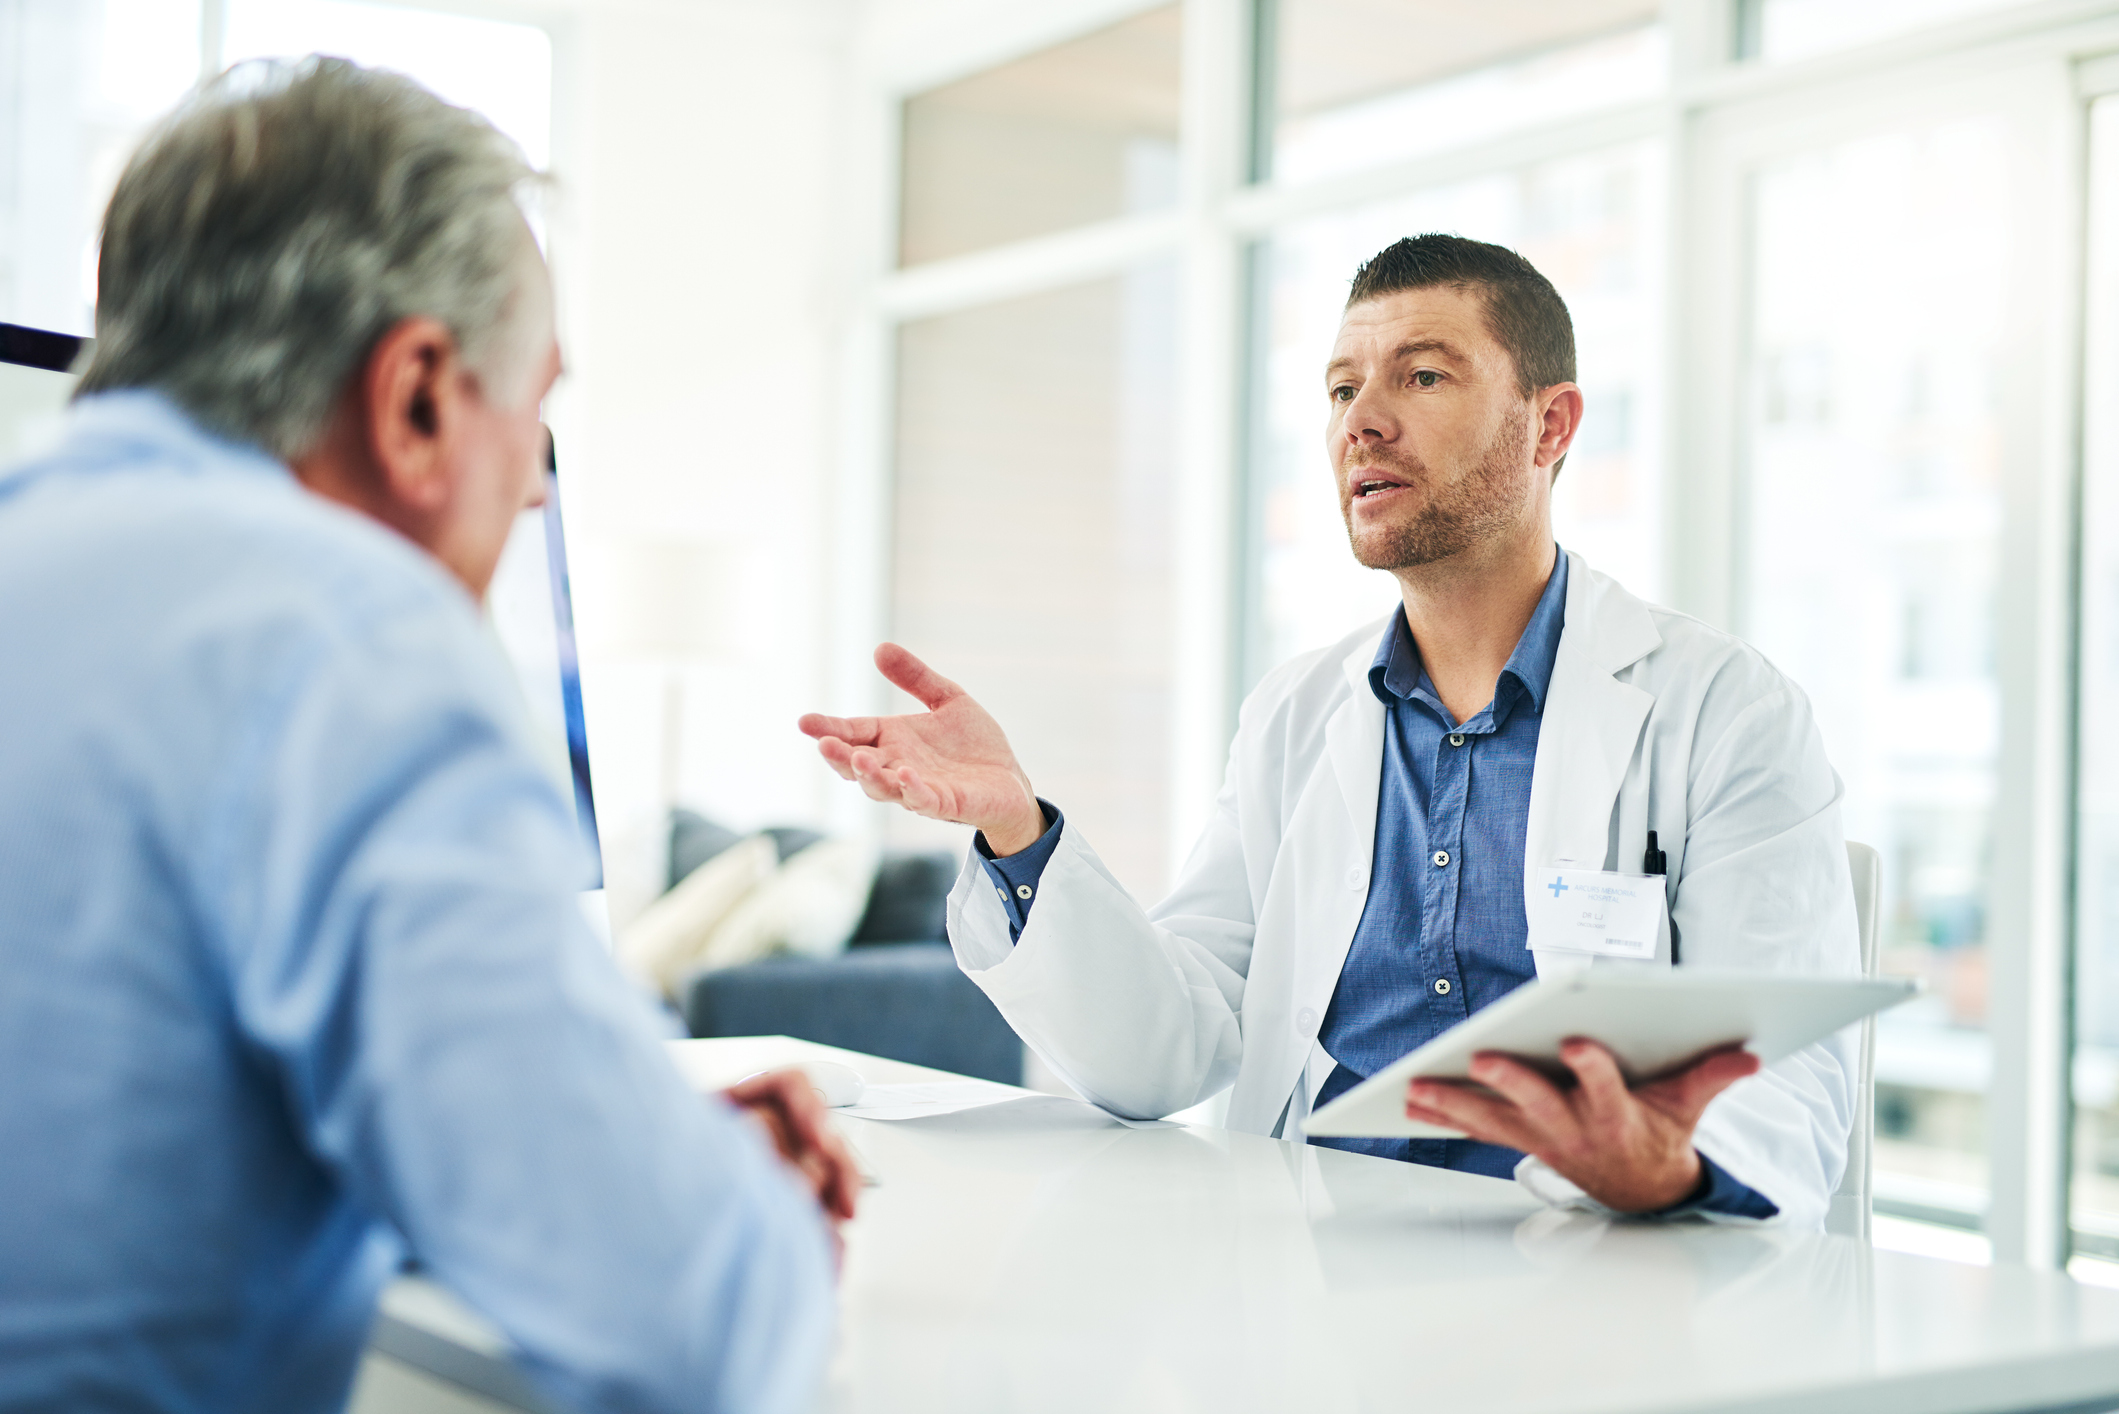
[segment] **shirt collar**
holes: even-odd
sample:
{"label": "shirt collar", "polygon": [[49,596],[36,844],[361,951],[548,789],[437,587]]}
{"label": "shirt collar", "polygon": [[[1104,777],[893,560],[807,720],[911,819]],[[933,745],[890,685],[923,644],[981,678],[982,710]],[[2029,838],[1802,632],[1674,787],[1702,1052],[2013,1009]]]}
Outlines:
{"label": "shirt collar", "polygon": [[[1504,697],[1527,693],[1535,711],[1542,712],[1565,620],[1565,601],[1568,564],[1565,552],[1556,548],[1555,564],[1539,600],[1497,682],[1494,706],[1498,717],[1505,711]],[[1396,701],[1413,701],[1427,680],[1401,604],[1368,672],[1373,693],[1387,706]],[[1511,677],[1515,680],[1513,692],[1507,691]]]}
{"label": "shirt collar", "polygon": [[288,468],[255,444],[227,439],[208,430],[164,392],[133,387],[81,397],[70,406],[62,438],[50,453],[31,464],[50,462],[83,466],[134,465],[145,458],[184,472],[236,470],[288,478]]}

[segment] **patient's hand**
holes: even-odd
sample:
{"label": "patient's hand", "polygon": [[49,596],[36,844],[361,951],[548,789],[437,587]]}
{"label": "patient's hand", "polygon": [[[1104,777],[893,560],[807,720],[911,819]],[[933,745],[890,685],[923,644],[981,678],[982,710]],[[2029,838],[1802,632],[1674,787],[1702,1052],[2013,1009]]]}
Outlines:
{"label": "patient's hand", "polygon": [[1045,831],[1043,812],[998,723],[957,685],[943,678],[904,648],[886,642],[876,650],[875,663],[887,679],[920,701],[928,711],[897,716],[844,719],[809,713],[800,719],[799,729],[818,740],[822,756],[842,777],[857,782],[870,798],[895,803],[922,816],[972,825],[984,833],[989,848],[1000,857],[1016,853],[1034,843]]}
{"label": "patient's hand", "polygon": [[829,1124],[824,1107],[805,1075],[799,1069],[787,1068],[750,1077],[725,1091],[725,1096],[761,1127],[785,1161],[800,1173],[833,1224],[853,1218],[860,1178],[847,1146]]}

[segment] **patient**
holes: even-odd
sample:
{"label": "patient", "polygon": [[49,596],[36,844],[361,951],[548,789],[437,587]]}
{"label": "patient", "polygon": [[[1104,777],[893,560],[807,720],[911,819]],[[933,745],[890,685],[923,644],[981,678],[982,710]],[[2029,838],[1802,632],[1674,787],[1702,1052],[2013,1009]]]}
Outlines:
{"label": "patient", "polygon": [[750,1082],[724,1104],[689,1092],[575,906],[585,867],[571,813],[527,745],[512,684],[476,610],[516,514],[541,496],[539,402],[559,371],[548,277],[515,198],[530,173],[485,122],[396,77],[316,60],[224,77],[153,135],[119,181],[104,226],[95,354],[63,444],[0,479],[0,1298],[0,1408],[326,1411],[343,1405],[381,1285],[409,1256],[501,1325],[558,1402],[630,1410],[784,1410],[808,1407],[831,1338],[831,1220],[852,1214],[851,1167],[808,1088],[783,1075]]}

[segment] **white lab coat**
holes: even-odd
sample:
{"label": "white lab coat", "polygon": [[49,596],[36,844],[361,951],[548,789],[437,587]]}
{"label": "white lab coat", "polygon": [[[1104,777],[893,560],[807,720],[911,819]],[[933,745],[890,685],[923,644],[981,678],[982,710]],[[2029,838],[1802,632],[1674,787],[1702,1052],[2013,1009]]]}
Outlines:
{"label": "white lab coat", "polygon": [[[1238,1131],[1295,1136],[1333,1063],[1315,1040],[1368,896],[1386,717],[1367,679],[1386,622],[1279,667],[1244,702],[1217,808],[1167,899],[1145,911],[1114,879],[1070,821],[1045,869],[1021,940],[1011,946],[1006,913],[975,859],[968,860],[948,903],[948,928],[958,961],[1031,1048],[1088,1098],[1125,1117],[1166,1116],[1233,1086],[1226,1123]],[[1747,644],[1687,617],[1647,604],[1571,555],[1564,618],[1532,772],[1524,882],[1554,863],[1637,873],[1649,828],[1668,855],[1668,900],[1684,966],[1847,976],[1859,973],[1857,920],[1840,819],[1840,790],[1804,694]],[[1851,1031],[1801,1052],[1732,1087],[1710,1105],[1695,1134],[1698,1150],[1780,1206],[1781,1223],[1819,1228],[1844,1165],[1853,1101]],[[1668,967],[1668,931],[1653,963],[1540,950],[1534,960],[1541,978],[1585,967]],[[1517,1178],[1550,1202],[1594,1206],[1540,1161],[1524,1160]]]}

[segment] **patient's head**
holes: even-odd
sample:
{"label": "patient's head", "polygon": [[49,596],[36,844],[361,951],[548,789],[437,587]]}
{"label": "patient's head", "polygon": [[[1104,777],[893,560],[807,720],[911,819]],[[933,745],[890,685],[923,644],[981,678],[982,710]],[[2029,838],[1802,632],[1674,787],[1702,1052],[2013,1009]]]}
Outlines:
{"label": "patient's head", "polygon": [[543,444],[537,406],[559,370],[548,276],[517,201],[532,174],[515,147],[480,117],[449,106],[405,78],[318,58],[295,65],[242,65],[196,94],[149,138],[121,176],[107,212],[101,248],[95,353],[80,390],[160,389],[213,433],[256,444],[289,464],[312,489],[374,515],[428,549],[477,595],[483,592],[515,514],[541,496]]}

